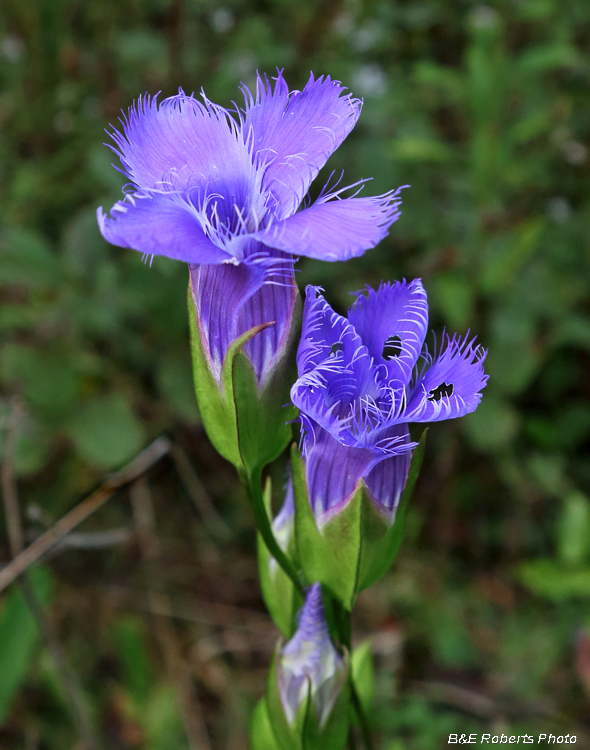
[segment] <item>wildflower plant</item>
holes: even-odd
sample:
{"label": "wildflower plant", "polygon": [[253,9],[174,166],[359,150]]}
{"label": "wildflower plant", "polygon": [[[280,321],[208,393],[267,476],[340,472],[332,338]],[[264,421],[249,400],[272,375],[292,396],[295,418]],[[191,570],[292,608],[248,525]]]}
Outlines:
{"label": "wildflower plant", "polygon": [[[98,209],[99,229],[109,242],[141,252],[145,259],[160,255],[188,263],[188,299],[195,389],[203,423],[215,448],[235,466],[253,507],[259,532],[258,557],[263,598],[286,642],[279,642],[270,672],[267,694],[254,712],[251,741],[256,750],[342,749],[346,743],[351,717],[360,723],[366,748],[372,747],[367,704],[359,696],[372,694],[372,686],[358,685],[348,664],[362,657],[351,653],[350,614],[359,591],[377,581],[391,565],[402,541],[405,514],[424,452],[424,435],[418,444],[410,437],[409,424],[459,417],[477,408],[487,377],[482,369],[485,353],[472,338],[443,335],[442,345],[431,355],[424,345],[428,323],[428,300],[420,280],[386,283],[358,294],[346,318],[334,312],[317,286],[307,287],[301,327],[301,303],[293,269],[299,255],[331,262],[357,257],[381,241],[400,214],[400,188],[372,198],[358,195],[364,181],[347,188],[325,187],[313,203],[307,196],[312,181],[357,122],[363,104],[332,78],[311,76],[303,91],[290,91],[280,71],[272,82],[259,74],[254,94],[242,85],[244,104],[231,110],[182,92],[159,103],[156,97],[142,97],[110,136],[129,182],[125,197],[107,213]],[[300,424],[300,441],[291,451],[292,470],[281,512],[272,520],[269,482],[262,492],[262,472],[292,441],[292,422]]]}

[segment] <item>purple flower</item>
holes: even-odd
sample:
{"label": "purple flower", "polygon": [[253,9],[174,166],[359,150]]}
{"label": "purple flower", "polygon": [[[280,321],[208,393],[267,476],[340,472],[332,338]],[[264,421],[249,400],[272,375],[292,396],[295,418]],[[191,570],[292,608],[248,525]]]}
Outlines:
{"label": "purple flower", "polygon": [[299,377],[291,391],[292,402],[299,408],[309,494],[315,516],[320,525],[345,507],[362,477],[377,508],[392,522],[406,481],[412,448],[407,423],[435,421],[459,417],[475,410],[481,399],[481,391],[488,379],[482,364],[486,354],[471,338],[445,335],[439,350],[433,357],[424,346],[428,322],[427,296],[419,279],[410,282],[382,283],[378,291],[368,288],[366,296],[360,292],[346,319],[335,313],[322,296],[318,287],[307,287],[302,335],[297,358]]}
{"label": "purple flower", "polygon": [[295,302],[296,290],[293,275],[293,256],[303,255],[330,261],[349,259],[378,244],[399,215],[399,190],[375,197],[342,197],[343,189],[324,193],[311,205],[298,211],[312,182],[332,152],[342,143],[357,121],[362,103],[329,77],[310,78],[303,91],[289,91],[280,71],[273,87],[267,78],[258,76],[255,96],[243,85],[244,107],[231,112],[202,96],[203,102],[182,92],[159,103],[147,95],[131,108],[123,123],[123,132],[113,131],[114,147],[131,182],[127,196],[112,207],[110,218],[99,208],[98,221],[103,236],[113,244],[134,249],[147,256],[162,255],[190,263],[193,296],[207,344],[210,363],[218,373],[229,343],[245,331],[263,322],[275,322],[245,347],[259,379],[263,380],[286,336]]}
{"label": "purple flower", "polygon": [[288,722],[294,724],[298,710],[305,701],[309,690],[320,726],[323,726],[328,718],[346,676],[346,668],[343,660],[331,640],[325,617],[320,583],[316,583],[310,588],[300,615],[299,625],[292,639],[280,650],[278,664],[278,683],[280,699]]}

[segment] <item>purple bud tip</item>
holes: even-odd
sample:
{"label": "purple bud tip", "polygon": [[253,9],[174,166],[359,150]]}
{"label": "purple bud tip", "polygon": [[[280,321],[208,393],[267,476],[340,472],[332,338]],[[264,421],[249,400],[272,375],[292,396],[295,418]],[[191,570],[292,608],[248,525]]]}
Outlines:
{"label": "purple bud tip", "polygon": [[301,611],[300,616],[299,624],[297,632],[301,638],[313,642],[321,643],[324,639],[329,639],[329,632],[326,621],[321,588],[320,583],[314,583],[307,593],[305,603]]}
{"label": "purple bud tip", "polygon": [[305,700],[309,691],[321,726],[327,719],[342,685],[342,678],[345,670],[343,660],[331,640],[325,616],[320,583],[315,583],[308,592],[304,606],[301,611],[298,628],[293,637],[281,651],[279,665],[279,690],[282,704],[289,722],[293,724],[298,710]]}

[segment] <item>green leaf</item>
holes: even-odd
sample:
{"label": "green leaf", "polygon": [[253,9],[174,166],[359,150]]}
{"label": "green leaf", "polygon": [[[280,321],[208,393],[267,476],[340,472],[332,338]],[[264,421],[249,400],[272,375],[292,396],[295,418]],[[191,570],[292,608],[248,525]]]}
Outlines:
{"label": "green leaf", "polygon": [[142,720],[150,741],[150,750],[178,750],[186,747],[186,736],[174,689],[171,685],[159,682],[150,695]]}
{"label": "green leaf", "polygon": [[106,261],[109,256],[107,252],[108,244],[100,233],[96,218],[96,212],[94,207],[89,207],[81,210],[69,221],[64,230],[62,242],[62,256],[65,268],[74,275],[86,281],[94,281],[101,261]]}
{"label": "green leaf", "polygon": [[[258,567],[262,594],[266,606],[274,622],[284,637],[288,639],[293,635],[297,623],[296,616],[303,604],[303,598],[291,579],[283,570],[271,555],[261,534],[258,531],[257,540]],[[293,563],[296,568],[298,567],[294,528],[286,550],[287,556]],[[271,506],[271,486],[269,477],[267,481],[264,493],[264,501],[268,517],[270,518]]]}
{"label": "green leaf", "polygon": [[424,138],[408,136],[396,139],[391,143],[390,150],[390,154],[396,161],[413,162],[446,162],[451,160],[453,156],[453,150],[443,142],[432,138]]}
{"label": "green leaf", "polygon": [[317,525],[308,496],[304,462],[295,446],[292,451],[292,470],[296,510],[295,521],[298,556],[308,580],[321,582],[332,595],[351,611],[358,593],[372,585],[383,576],[393,563],[402,543],[408,504],[419,473],[425,447],[426,431],[413,455],[406,484],[393,524],[378,511],[365,484],[362,480],[345,508],[326,522],[320,530]]}
{"label": "green leaf", "polygon": [[521,223],[516,231],[503,235],[500,239],[496,238],[493,246],[487,254],[487,262],[482,272],[481,283],[484,292],[491,292],[505,287],[515,280],[518,272],[527,260],[537,251],[546,225],[545,217],[534,217]]}
{"label": "green leaf", "polygon": [[476,411],[463,418],[462,423],[473,445],[480,450],[488,452],[497,451],[509,446],[517,433],[519,428],[519,420],[518,415],[512,406],[506,401],[486,392]]}
{"label": "green leaf", "polygon": [[416,83],[435,89],[439,93],[443,102],[461,103],[465,94],[464,77],[456,70],[448,66],[438,65],[433,63],[429,60],[422,60],[417,62],[414,68]]}
{"label": "green leaf", "polygon": [[199,413],[192,383],[192,376],[190,364],[182,358],[169,355],[161,359],[156,374],[159,389],[173,413],[183,420],[183,422],[195,424],[199,422]]}
{"label": "green leaf", "polygon": [[351,659],[351,669],[352,679],[358,696],[365,715],[370,715],[375,691],[375,674],[373,658],[370,639],[366,639],[352,652]]}
{"label": "green leaf", "polygon": [[552,112],[550,108],[546,107],[525,116],[512,125],[507,132],[507,140],[515,146],[524,144],[548,132],[552,125]]}
{"label": "green leaf", "polygon": [[73,406],[80,388],[81,376],[75,359],[69,354],[50,351],[39,351],[27,346],[10,344],[5,347],[0,368],[0,377],[6,382],[14,385],[20,384],[23,389],[25,398],[31,406],[41,417],[54,422],[62,420]]}
{"label": "green leaf", "polygon": [[266,699],[262,698],[258,703],[253,713],[250,731],[250,739],[252,750],[277,750],[277,744],[273,730],[269,719]]}
{"label": "green leaf", "polygon": [[83,406],[69,424],[68,431],[75,444],[76,448],[83,459],[101,469],[112,469],[121,465],[135,456],[141,449],[145,441],[145,432],[141,424],[134,415],[128,400],[121,394],[112,394],[94,399]]}
{"label": "green leaf", "polygon": [[[15,696],[25,681],[36,649],[42,640],[36,622],[27,605],[21,590],[17,587],[13,586],[6,595],[0,606],[0,726],[6,720]],[[43,605],[47,605],[52,598],[53,580],[48,570],[37,566],[30,572],[29,577],[35,592]]]}
{"label": "green leaf", "polygon": [[473,315],[475,304],[475,289],[466,274],[458,269],[442,271],[433,277],[429,294],[441,311],[450,327],[454,329],[464,329],[468,327]]}
{"label": "green leaf", "polygon": [[[47,460],[50,446],[50,433],[25,410],[18,422],[15,438],[14,456],[13,457],[15,474],[20,477],[32,474],[44,466]],[[5,435],[0,430],[0,460],[3,455]],[[9,412],[0,405],[0,420],[7,418]]]}
{"label": "green leaf", "polygon": [[580,566],[587,562],[590,556],[590,502],[581,492],[573,491],[565,499],[557,530],[557,549],[560,560],[567,565],[574,566]]}
{"label": "green leaf", "polygon": [[44,288],[53,286],[59,283],[60,279],[59,261],[52,251],[44,238],[32,230],[24,229],[5,229],[0,237],[0,284],[21,284],[29,288]]}
{"label": "green leaf", "polygon": [[518,576],[522,583],[536,594],[556,602],[564,601],[569,599],[582,598],[587,599],[590,595],[590,567],[571,569],[551,559],[537,559],[521,564],[517,570]]}
{"label": "green leaf", "polygon": [[121,615],[114,626],[114,635],[118,648],[118,652],[124,668],[125,681],[133,698],[138,706],[145,708],[152,682],[152,671],[146,648],[144,628],[144,623],[141,618],[129,615]]}
{"label": "green leaf", "polygon": [[552,43],[529,47],[519,58],[516,62],[519,71],[523,76],[532,73],[538,74],[558,68],[573,67],[580,65],[582,62],[582,57],[576,48],[570,45],[562,43]]}
{"label": "green leaf", "polygon": [[465,617],[461,611],[463,604],[459,598],[452,599],[446,591],[446,599],[431,603],[430,612],[429,640],[436,661],[444,667],[459,669],[473,668],[478,666],[479,653],[473,642],[465,622]]}

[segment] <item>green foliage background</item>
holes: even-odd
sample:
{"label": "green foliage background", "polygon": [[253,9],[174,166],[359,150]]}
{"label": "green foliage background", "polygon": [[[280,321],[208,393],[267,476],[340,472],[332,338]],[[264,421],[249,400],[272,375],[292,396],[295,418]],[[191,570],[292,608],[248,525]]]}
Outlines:
{"label": "green foliage background", "polygon": [[[431,429],[425,468],[414,500],[404,552],[391,575],[361,600],[357,629],[379,634],[378,682],[373,721],[387,750],[441,747],[447,732],[556,731],[590,735],[590,666],[583,633],[590,620],[590,385],[590,179],[590,5],[584,0],[498,0],[485,5],[467,0],[226,0],[3,0],[0,17],[0,410],[4,425],[15,398],[21,404],[15,462],[28,542],[152,439],[164,431],[187,452],[214,503],[234,532],[230,541],[216,541],[191,507],[170,461],[151,477],[170,590],[183,602],[218,602],[251,612],[261,609],[254,568],[252,521],[231,469],[215,456],[202,432],[191,386],[184,265],[157,258],[150,269],[136,253],[107,246],[98,234],[94,211],[118,200],[124,180],[112,167],[104,129],[142,93],[205,90],[212,100],[229,106],[241,80],[252,86],[256,72],[283,68],[291,88],[303,88],[310,70],[339,79],[365,101],[360,122],[313,187],[317,192],[332,170],[345,169],[346,182],[373,176],[367,195],[406,184],[402,217],[378,248],[345,265],[301,261],[299,283],[319,283],[340,310],[346,309],[350,292],[383,279],[422,277],[430,297],[432,328],[475,332],[488,350],[489,385],[476,414]],[[47,563],[53,596],[50,611],[98,732],[112,748],[180,749],[188,746],[149,618],[120,591],[143,586],[138,548],[132,540],[120,546],[62,551]],[[49,658],[18,595],[10,593],[0,600],[0,747],[59,750],[76,746],[75,730]],[[178,617],[177,634],[190,662],[213,748],[246,748],[248,716],[262,689],[270,650],[248,640],[241,650],[225,644],[233,625]],[[133,524],[127,499],[123,493],[83,528],[88,532]],[[0,542],[1,561],[10,559],[4,532]]]}

